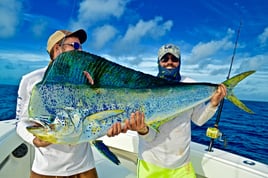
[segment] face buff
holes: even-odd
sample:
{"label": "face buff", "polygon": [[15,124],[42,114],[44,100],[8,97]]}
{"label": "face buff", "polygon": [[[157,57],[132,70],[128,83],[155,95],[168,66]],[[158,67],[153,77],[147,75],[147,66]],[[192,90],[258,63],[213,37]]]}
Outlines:
{"label": "face buff", "polygon": [[181,80],[180,69],[180,64],[177,68],[171,69],[167,69],[161,66],[160,65],[158,62],[158,66],[159,72],[157,76],[161,78],[163,78],[169,80],[174,80],[179,81]]}

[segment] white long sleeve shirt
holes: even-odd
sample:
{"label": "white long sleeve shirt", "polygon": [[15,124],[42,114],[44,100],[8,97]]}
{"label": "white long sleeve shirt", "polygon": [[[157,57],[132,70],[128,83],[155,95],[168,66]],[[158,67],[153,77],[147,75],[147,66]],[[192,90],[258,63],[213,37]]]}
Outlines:
{"label": "white long sleeve shirt", "polygon": [[[191,121],[200,126],[207,122],[215,113],[218,107],[212,107],[209,102],[207,105],[201,104],[193,108],[182,113],[176,118],[164,124],[159,127],[159,132],[149,128],[148,134],[144,135],[139,135],[139,159],[143,159],[145,161],[158,166],[166,168],[173,169],[178,168],[190,162],[190,153],[191,131]],[[182,77],[181,82],[194,82],[193,80],[187,77]]]}
{"label": "white long sleeve shirt", "polygon": [[28,106],[32,89],[36,83],[42,80],[45,72],[46,68],[42,68],[34,71],[22,77],[22,78],[18,92],[17,107],[16,116],[19,121],[17,125],[17,132],[20,137],[27,142],[34,146],[35,148],[35,155],[32,167],[32,171],[42,175],[61,176],[68,176],[84,172],[91,169],[95,167],[93,155],[91,147],[89,143],[83,143],[76,145],[70,145],[52,144],[46,147],[35,147],[33,141],[34,137],[31,133],[26,130],[26,127],[29,126],[28,110]]}

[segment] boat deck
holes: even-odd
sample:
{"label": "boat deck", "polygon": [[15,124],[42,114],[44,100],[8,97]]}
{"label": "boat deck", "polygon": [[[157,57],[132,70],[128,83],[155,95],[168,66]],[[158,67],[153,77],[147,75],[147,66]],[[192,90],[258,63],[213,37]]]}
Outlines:
{"label": "boat deck", "polygon": [[[192,142],[191,145],[191,159],[198,178],[268,178],[268,165],[237,155],[214,148],[213,152],[206,152],[207,146]],[[17,177],[24,178],[28,178],[30,171],[34,153],[33,147],[26,143],[16,134],[15,127],[15,120],[11,120],[7,121],[0,121],[0,177],[11,178]],[[126,134],[121,134],[118,136],[110,138],[105,136],[101,138],[119,158],[121,162],[119,166],[114,164],[109,160],[107,159],[93,147],[93,151],[99,178],[106,178],[114,174],[116,178],[136,178],[136,168],[138,147],[137,149],[138,138],[135,134],[131,133]]]}

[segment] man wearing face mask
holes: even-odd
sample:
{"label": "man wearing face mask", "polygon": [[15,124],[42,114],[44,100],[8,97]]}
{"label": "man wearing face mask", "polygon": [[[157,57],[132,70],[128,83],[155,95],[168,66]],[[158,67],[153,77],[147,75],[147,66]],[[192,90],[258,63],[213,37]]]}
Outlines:
{"label": "man wearing face mask", "polygon": [[[139,159],[138,163],[137,174],[137,178],[158,178],[162,177],[169,178],[195,178],[196,176],[192,165],[190,161],[191,124],[191,121],[200,126],[209,120],[215,113],[220,102],[226,94],[226,89],[224,85],[220,84],[217,90],[211,98],[210,102],[201,104],[182,113],[177,117],[170,121],[160,126],[158,132],[148,127],[144,121],[144,114],[140,112],[132,113],[130,119],[126,121],[125,127],[122,132],[129,130],[137,131],[139,136],[139,151],[138,155]],[[168,44],[160,47],[158,54],[158,66],[159,70],[158,77],[170,80],[174,80],[182,82],[194,82],[190,77],[181,76],[180,72],[181,62],[181,57],[179,48],[172,44]]]}

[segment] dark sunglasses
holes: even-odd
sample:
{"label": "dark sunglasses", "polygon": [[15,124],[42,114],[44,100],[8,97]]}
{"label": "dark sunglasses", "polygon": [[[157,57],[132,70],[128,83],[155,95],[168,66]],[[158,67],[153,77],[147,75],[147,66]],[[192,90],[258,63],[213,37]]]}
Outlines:
{"label": "dark sunglasses", "polygon": [[179,62],[179,59],[173,56],[169,57],[170,56],[165,56],[159,60],[162,62],[168,62],[171,57],[172,62]]}
{"label": "dark sunglasses", "polygon": [[67,45],[72,46],[75,50],[82,49],[82,45],[81,44],[77,42],[72,42],[74,43],[64,43],[61,45]]}

